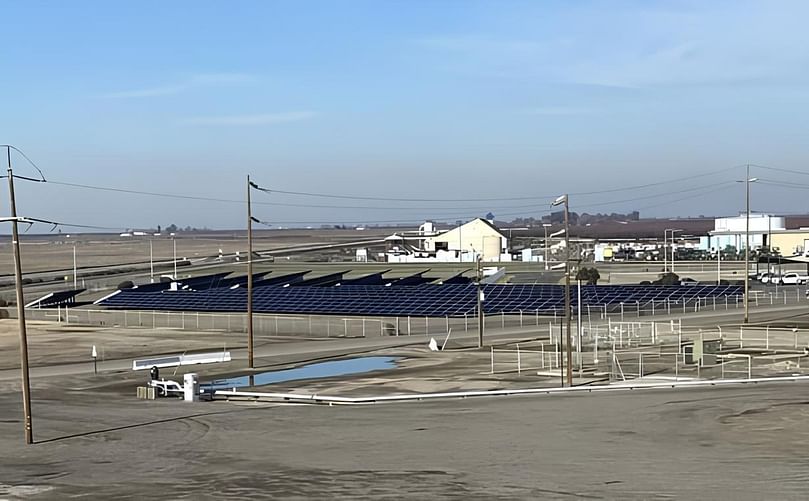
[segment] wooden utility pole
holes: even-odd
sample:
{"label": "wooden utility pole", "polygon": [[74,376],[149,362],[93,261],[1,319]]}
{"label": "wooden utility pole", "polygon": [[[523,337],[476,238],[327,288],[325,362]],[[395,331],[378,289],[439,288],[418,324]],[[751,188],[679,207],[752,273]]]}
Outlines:
{"label": "wooden utility pole", "polygon": [[252,222],[253,220],[251,206],[251,184],[250,177],[248,174],[247,179],[247,230],[248,236],[247,269],[247,327],[248,343],[247,347],[248,351],[248,368],[254,368],[253,322],[253,306],[252,302],[253,286],[253,279],[252,258],[253,254],[252,235]]}
{"label": "wooden utility pole", "polygon": [[33,444],[33,436],[30,393],[29,366],[24,304],[18,226],[13,177],[10,152],[10,145],[7,149],[8,167],[7,171],[9,188],[12,231],[12,242],[15,270],[16,297],[20,336],[20,346],[22,381],[23,406],[24,418],[25,440],[27,444]]}

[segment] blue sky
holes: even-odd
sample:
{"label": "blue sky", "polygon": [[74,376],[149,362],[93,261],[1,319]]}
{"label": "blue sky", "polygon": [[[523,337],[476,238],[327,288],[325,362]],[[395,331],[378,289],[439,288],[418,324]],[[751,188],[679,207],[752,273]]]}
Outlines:
{"label": "blue sky", "polygon": [[[565,192],[594,192],[679,178],[668,186],[570,197],[572,211],[619,212],[639,209],[644,216],[728,215],[743,209],[742,169],[718,171],[750,162],[809,173],[806,144],[809,97],[809,34],[804,26],[809,7],[805,2],[488,1],[156,2],[30,2],[4,2],[4,42],[0,47],[3,98],[0,140],[25,150],[51,180],[241,200],[247,173],[263,186],[279,190],[378,197],[470,200],[452,203],[355,201],[256,193],[256,201],[308,206],[262,205],[255,212],[260,219],[279,223],[362,222],[476,217],[491,210],[503,218],[545,214],[548,197]],[[173,224],[227,228],[243,227],[243,206],[100,192],[55,185],[20,185],[20,214],[116,228]],[[780,212],[807,212],[803,187],[760,185],[754,188],[753,209]],[[756,176],[809,185],[806,175],[753,169]],[[536,200],[478,202],[474,200],[533,196]],[[312,205],[368,207],[347,209]]]}

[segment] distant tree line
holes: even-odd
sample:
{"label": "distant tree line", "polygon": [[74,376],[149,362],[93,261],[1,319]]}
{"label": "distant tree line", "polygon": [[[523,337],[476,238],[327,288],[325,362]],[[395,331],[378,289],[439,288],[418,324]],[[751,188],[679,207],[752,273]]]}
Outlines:
{"label": "distant tree line", "polygon": [[[639,211],[634,211],[625,214],[621,213],[601,214],[603,213],[591,214],[585,213],[569,212],[569,221],[571,225],[584,225],[609,221],[638,221],[640,217]],[[564,223],[564,211],[558,211],[542,217],[541,218],[525,217],[516,218],[510,222],[511,225],[524,226],[540,226],[545,223],[556,224],[560,224]]]}

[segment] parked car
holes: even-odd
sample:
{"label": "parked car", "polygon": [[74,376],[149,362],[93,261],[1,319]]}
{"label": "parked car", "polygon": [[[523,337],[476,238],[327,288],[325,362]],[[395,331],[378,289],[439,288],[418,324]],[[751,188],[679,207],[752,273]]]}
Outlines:
{"label": "parked car", "polygon": [[779,283],[785,285],[797,285],[806,284],[809,280],[809,276],[800,274],[795,272],[789,272],[781,276]]}
{"label": "parked car", "polygon": [[766,272],[761,274],[760,273],[759,281],[762,283],[770,283],[772,276],[773,278],[773,274]]}

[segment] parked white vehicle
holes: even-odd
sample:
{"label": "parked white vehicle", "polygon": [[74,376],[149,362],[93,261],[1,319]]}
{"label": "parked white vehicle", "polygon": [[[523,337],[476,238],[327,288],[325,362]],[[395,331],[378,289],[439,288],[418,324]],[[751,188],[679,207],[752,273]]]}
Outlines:
{"label": "parked white vehicle", "polygon": [[806,284],[809,280],[809,276],[800,274],[795,272],[786,273],[780,277],[780,284],[787,285],[795,285]]}

